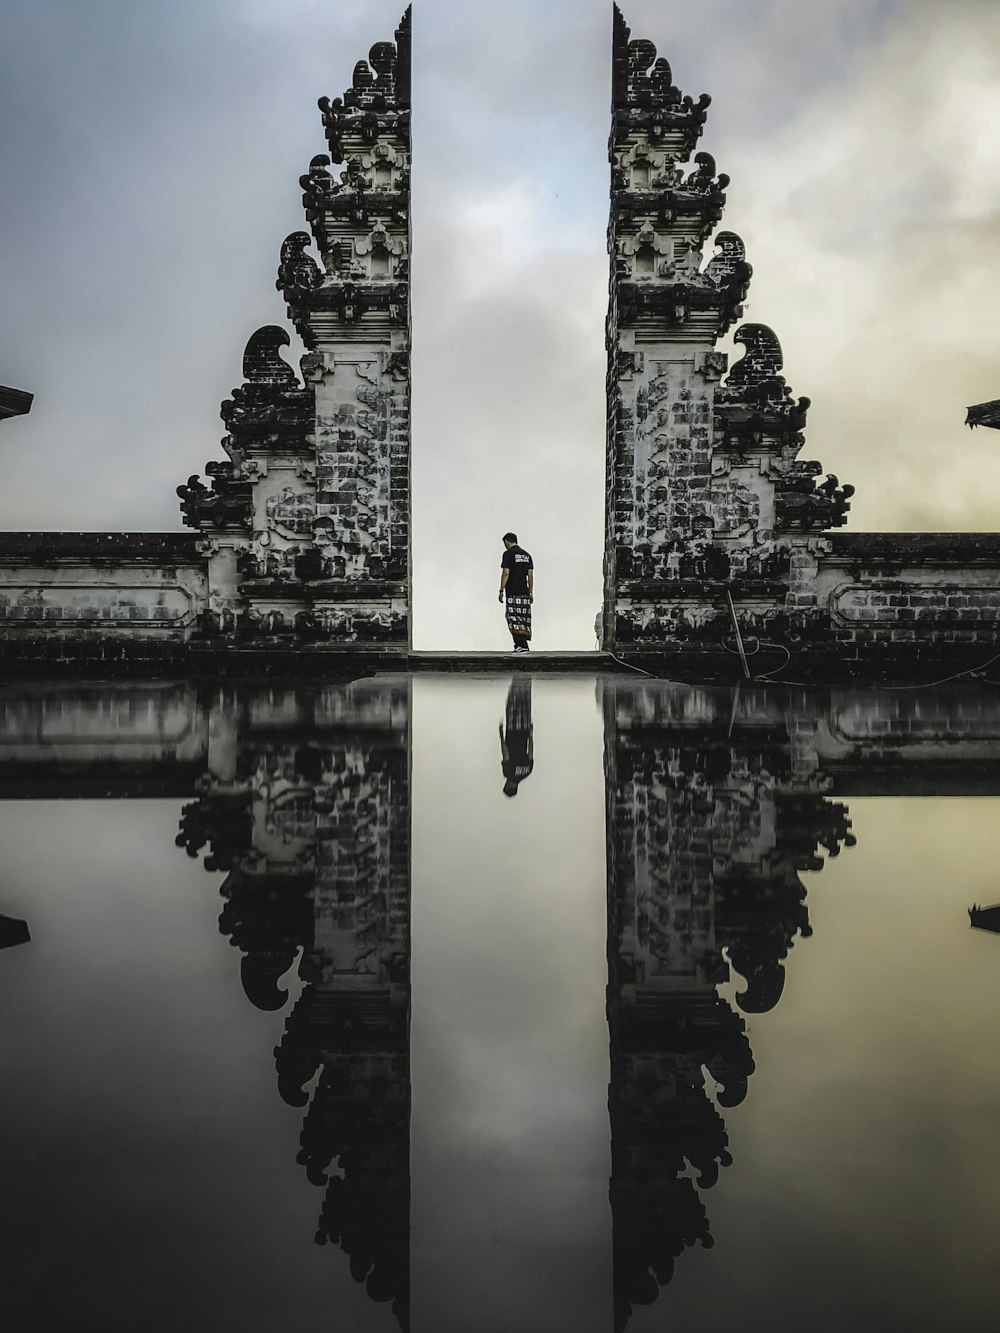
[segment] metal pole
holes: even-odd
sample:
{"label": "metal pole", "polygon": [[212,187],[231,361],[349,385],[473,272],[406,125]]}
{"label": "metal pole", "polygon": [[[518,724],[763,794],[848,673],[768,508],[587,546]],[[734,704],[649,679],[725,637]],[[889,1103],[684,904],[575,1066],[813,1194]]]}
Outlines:
{"label": "metal pole", "polygon": [[727,731],[727,739],[731,739],[733,730],[737,715],[740,699],[740,695],[741,685],[737,683],[733,690],[728,730]]}
{"label": "metal pole", "polygon": [[732,624],[745,679],[749,682],[752,678],[748,665],[742,637],[736,616],[734,603],[728,586],[725,593]]}

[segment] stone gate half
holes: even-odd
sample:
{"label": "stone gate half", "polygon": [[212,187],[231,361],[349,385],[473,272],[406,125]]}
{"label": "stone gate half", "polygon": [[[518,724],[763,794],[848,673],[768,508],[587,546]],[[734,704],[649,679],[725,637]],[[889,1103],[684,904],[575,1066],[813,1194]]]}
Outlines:
{"label": "stone gate half", "polygon": [[380,42],[355,67],[352,84],[342,98],[319,100],[329,151],[314,158],[300,181],[308,230],[293,232],[282,244],[276,285],[284,295],[290,319],[306,347],[299,375],[280,353],[292,341],[283,327],[267,326],[252,334],[243,357],[244,382],[222,405],[225,460],[206,464],[207,483],[194,475],[178,489],[185,523],[195,534],[0,533],[0,662],[89,660],[168,664],[240,649],[259,650],[272,658],[307,649],[405,655],[410,645],[410,63],[411,15],[407,9],[392,43]]}
{"label": "stone gate half", "polygon": [[743,323],[734,336],[744,355],[730,368],[716,344],[741,317],[752,271],[740,236],[720,227],[729,182],[708,152],[696,152],[711,98],[686,96],[674,85],[669,64],[648,40],[634,40],[617,5],[614,11],[609,249],[611,266],[608,324],[608,420],[603,645],[612,651],[659,660],[659,669],[697,671],[743,646],[754,659],[753,674],[876,675],[915,667],[968,666],[1000,651],[1000,534],[840,534],[854,489],[801,457],[809,399],[794,397],[782,374],[782,349],[771,328]]}

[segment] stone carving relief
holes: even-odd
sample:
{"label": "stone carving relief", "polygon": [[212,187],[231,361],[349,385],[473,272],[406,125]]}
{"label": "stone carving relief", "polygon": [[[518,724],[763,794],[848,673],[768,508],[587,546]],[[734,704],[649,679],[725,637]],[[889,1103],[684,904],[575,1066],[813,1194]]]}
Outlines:
{"label": "stone carving relief", "polygon": [[406,243],[403,237],[390,235],[384,223],[380,222],[375,225],[370,233],[355,242],[355,254],[368,260],[366,275],[373,280],[388,280],[394,276],[397,263],[406,252]]}
{"label": "stone carving relief", "polygon": [[292,540],[308,538],[311,534],[316,511],[316,499],[314,493],[297,490],[287,485],[277,494],[268,499],[265,506],[269,524],[282,536]]}
{"label": "stone carving relief", "polygon": [[132,583],[113,581],[102,584],[94,572],[80,570],[81,574],[90,573],[90,579],[53,581],[49,579],[27,580],[15,570],[0,571],[0,623],[5,628],[36,623],[65,628],[99,627],[103,630],[174,629],[193,624],[196,613],[192,591],[168,582]]}
{"label": "stone carving relief", "polygon": [[358,161],[365,174],[366,183],[369,188],[379,190],[390,190],[404,186],[406,182],[405,175],[407,168],[406,158],[394,148],[390,142],[383,141],[373,145],[370,150],[361,154]]}

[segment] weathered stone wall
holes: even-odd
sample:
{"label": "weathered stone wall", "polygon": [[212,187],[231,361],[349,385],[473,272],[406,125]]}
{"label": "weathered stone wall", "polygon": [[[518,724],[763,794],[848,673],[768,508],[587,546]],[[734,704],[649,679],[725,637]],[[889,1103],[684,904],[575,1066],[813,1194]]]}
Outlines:
{"label": "weathered stone wall", "polygon": [[1000,538],[994,534],[842,534],[811,540],[795,552],[789,581],[788,612],[789,632],[816,644],[827,641],[842,660],[870,660],[875,653],[888,662],[910,656],[916,648],[980,652],[1000,648]]}
{"label": "weathered stone wall", "polygon": [[55,660],[60,654],[91,655],[95,662],[106,656],[109,662],[130,645],[147,645],[151,651],[173,645],[180,647],[195,635],[208,600],[207,563],[197,538],[175,534],[0,533],[0,663],[23,661],[37,645],[39,660]]}

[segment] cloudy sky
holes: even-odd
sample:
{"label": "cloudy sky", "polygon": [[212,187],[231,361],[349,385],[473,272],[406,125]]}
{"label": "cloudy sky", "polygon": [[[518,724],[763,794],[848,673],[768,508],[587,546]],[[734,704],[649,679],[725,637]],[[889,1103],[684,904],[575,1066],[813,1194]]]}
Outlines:
{"label": "cloudy sky", "polygon": [[[393,32],[403,0],[6,0],[0,70],[3,249],[0,381],[36,393],[30,417],[5,424],[0,449],[0,527],[48,529],[177,529],[176,484],[220,454],[218,404],[239,381],[242,347],[256,326],[285,320],[273,279],[281,238],[302,225],[298,176],[324,144],[315,98],[342,93],[357,58]],[[964,406],[1000,394],[1000,6],[993,0],[699,0],[698,5],[632,0],[625,8],[634,33],[655,40],[684,91],[714,95],[703,144],[732,178],[725,225],[743,235],[755,270],[747,317],[773,326],[783,343],[790,386],[813,400],[806,453],[857,486],[853,529],[1000,529],[1000,437],[963,430]],[[538,561],[537,646],[589,647],[600,597],[610,5],[603,0],[417,0],[414,42],[414,479],[417,646],[484,648],[506,642],[495,599],[498,534],[513,525]]]}

